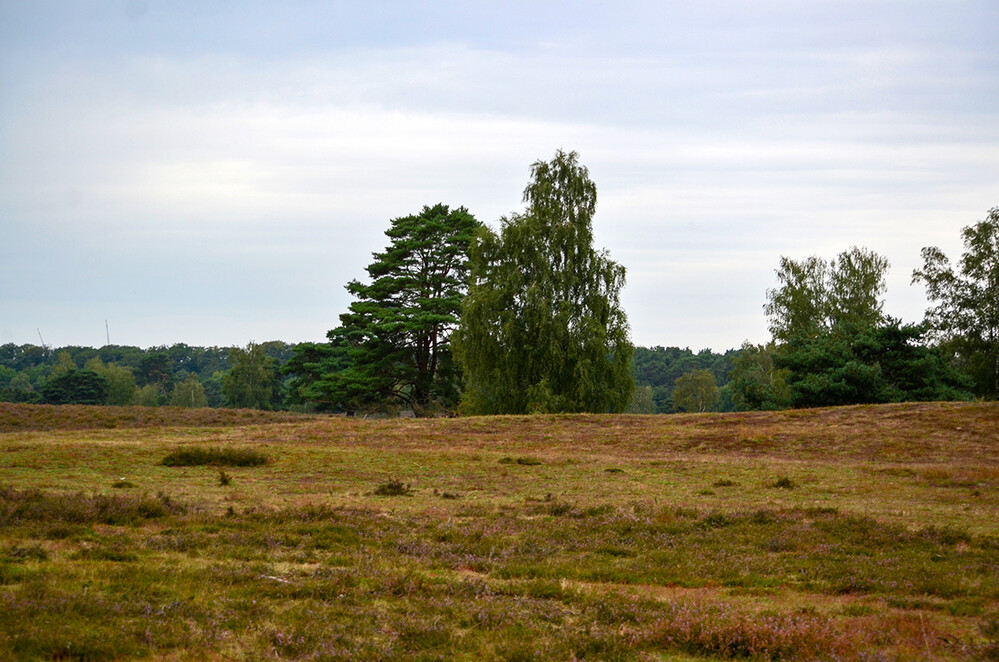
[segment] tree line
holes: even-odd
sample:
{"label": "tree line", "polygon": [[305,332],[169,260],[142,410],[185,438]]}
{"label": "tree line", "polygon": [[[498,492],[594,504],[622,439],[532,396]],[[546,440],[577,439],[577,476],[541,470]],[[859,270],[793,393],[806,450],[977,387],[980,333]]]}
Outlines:
{"label": "tree line", "polygon": [[[316,410],[315,405],[291,392],[297,363],[314,343],[289,344],[278,340],[241,347],[201,347],[182,344],[148,348],[109,345],[99,348],[75,346],[52,348],[29,344],[7,344],[0,346],[0,401],[36,403],[203,407],[241,407],[281,410]],[[636,385],[635,394],[625,411],[637,413],[668,413],[685,410],[672,402],[675,381],[691,371],[709,369],[720,388],[718,411],[733,410],[727,376],[739,349],[717,354],[707,349],[694,353],[689,348],[637,346],[631,368]],[[376,410],[394,414],[405,405],[394,408],[384,406]],[[106,384],[89,373],[103,377]],[[231,369],[240,366],[233,377]]]}
{"label": "tree line", "polygon": [[676,348],[633,348],[619,298],[626,270],[591,244],[597,189],[575,153],[557,152],[553,160],[534,162],[523,198],[525,210],[502,218],[498,232],[480,224],[463,208],[452,210],[441,204],[390,222],[389,245],[368,268],[369,282],[352,281],[347,287],[356,299],[324,342],[298,347],[288,367],[290,396],[327,410],[369,412],[408,408],[418,415],[442,413],[491,414],[515,413],[724,411],[980,397],[995,398],[999,387],[999,210],[991,209],[986,220],[964,229],[965,251],[955,270],[937,247],[923,249],[924,267],[913,272],[913,283],[925,283],[932,306],[921,323],[904,323],[883,313],[887,259],[864,248],[851,247],[830,260],[815,256],[797,260],[782,255],[776,273],[779,286],[767,291],[764,309],[773,339],[720,354]]}
{"label": "tree line", "polygon": [[964,252],[956,266],[935,246],[922,249],[924,267],[913,272],[913,283],[924,284],[931,306],[920,323],[904,323],[883,313],[887,259],[862,247],[850,247],[831,259],[781,257],[776,270],[778,285],[765,293],[764,309],[772,339],[719,354],[672,347],[634,348],[619,297],[626,280],[626,269],[593,245],[592,225],[598,190],[575,152],[558,151],[552,160],[534,162],[523,196],[524,209],[500,219],[498,231],[482,224],[465,209],[438,204],[389,222],[387,248],[374,254],[365,281],[353,280],[345,286],[354,299],[323,342],[291,345],[277,341],[238,348],[65,348],[57,352],[29,345],[0,347],[0,399],[59,403],[83,399],[92,403],[277,408],[368,414],[410,411],[415,415],[601,412],[665,413],[766,409],[922,400],[996,398],[999,387],[999,209],[991,209],[986,219],[963,230]]}
{"label": "tree line", "polygon": [[205,407],[241,407],[265,409],[286,409],[287,379],[279,370],[292,355],[295,346],[278,340],[242,347],[195,347],[180,343],[167,347],[140,348],[132,346],[109,345],[99,348],[70,346],[54,349],[42,346],[7,344],[0,346],[0,401],[37,403]]}

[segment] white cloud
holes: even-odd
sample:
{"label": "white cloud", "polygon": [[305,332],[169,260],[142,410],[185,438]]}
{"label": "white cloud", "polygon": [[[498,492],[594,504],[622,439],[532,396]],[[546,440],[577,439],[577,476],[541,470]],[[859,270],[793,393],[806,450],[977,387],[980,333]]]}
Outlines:
{"label": "white cloud", "polygon": [[[929,22],[909,16],[907,4],[783,3],[721,16],[730,5],[710,3],[710,9],[631,4],[599,16],[575,15],[566,29],[531,38],[486,39],[486,30],[385,47],[392,40],[356,38],[348,46],[316,47],[320,41],[312,32],[285,15],[273,30],[291,40],[299,29],[309,31],[310,47],[274,48],[265,58],[250,48],[130,48],[111,56],[91,45],[80,57],[27,60],[23,72],[10,64],[0,105],[0,229],[6,286],[0,286],[0,299],[29,294],[7,309],[17,318],[16,341],[28,343],[43,309],[30,301],[85,301],[90,308],[114,305],[122,317],[151,318],[129,330],[163,343],[162,329],[189,343],[194,328],[239,336],[256,320],[258,340],[288,334],[290,328],[329,328],[348,302],[341,285],[362,274],[371,252],[382,249],[388,219],[439,201],[466,206],[486,223],[518,208],[530,163],[561,148],[579,150],[601,193],[595,230],[598,243],[630,269],[626,297],[636,341],[645,344],[735,347],[745,338],[762,341],[762,302],[779,255],[829,257],[855,243],[886,254],[892,263],[888,307],[912,321],[923,310],[918,288],[907,287],[921,246],[934,243],[956,256],[960,230],[999,202],[999,128],[994,55],[983,55],[979,45],[950,37],[924,41]],[[26,278],[45,254],[66,266],[67,272],[43,278]],[[255,10],[241,20],[242,27],[265,31],[253,19]],[[164,307],[155,314],[143,307],[151,295]]]}

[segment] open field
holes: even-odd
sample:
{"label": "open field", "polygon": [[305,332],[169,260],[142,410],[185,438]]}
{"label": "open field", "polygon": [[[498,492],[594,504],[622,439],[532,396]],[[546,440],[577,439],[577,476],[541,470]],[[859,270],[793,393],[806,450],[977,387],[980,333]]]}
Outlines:
{"label": "open field", "polygon": [[0,405],[0,659],[315,660],[679,660],[763,659],[932,660],[999,659],[999,404],[913,404],[753,413],[665,416],[553,416],[369,421],[260,412]]}

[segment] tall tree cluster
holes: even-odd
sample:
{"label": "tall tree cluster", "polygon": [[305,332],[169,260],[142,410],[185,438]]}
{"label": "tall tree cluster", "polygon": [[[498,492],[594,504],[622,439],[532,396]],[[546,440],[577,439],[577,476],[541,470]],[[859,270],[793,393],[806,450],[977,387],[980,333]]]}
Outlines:
{"label": "tall tree cluster", "polygon": [[434,415],[459,408],[468,413],[620,411],[629,403],[634,385],[627,321],[618,297],[625,280],[625,269],[593,248],[592,221],[596,205],[596,187],[575,154],[559,151],[553,160],[535,162],[524,196],[525,212],[502,219],[499,233],[479,224],[464,208],[452,209],[442,204],[424,208],[419,214],[394,219],[386,233],[391,242],[383,252],[374,254],[366,282],[352,281],[346,287],[355,299],[328,335],[328,343],[301,344],[283,371],[291,376],[291,397],[325,410],[368,412],[410,409],[417,415]]}
{"label": "tall tree cluster", "polygon": [[841,253],[830,262],[815,256],[798,261],[782,256],[777,273],[778,287],[767,291],[767,303],[765,307],[770,329],[775,341],[786,342],[799,335],[815,335],[828,331],[839,323],[851,323],[861,327],[880,324],[884,320],[882,296],[886,290],[885,277],[890,265],[886,258],[863,248],[853,247]]}
{"label": "tall tree cluster", "polygon": [[768,291],[765,308],[774,342],[768,347],[744,348],[733,375],[734,400],[742,408],[777,408],[787,403],[798,407],[959,398],[967,397],[966,382],[937,348],[925,343],[926,327],[906,324],[883,313],[884,277],[890,265],[884,257],[854,246],[830,262],[814,256],[799,262],[782,256],[777,273],[779,286]]}
{"label": "tall tree cluster", "polygon": [[937,247],[922,248],[923,268],[913,272],[913,282],[925,283],[928,298],[936,304],[926,311],[926,323],[955,361],[973,379],[975,392],[980,395],[993,398],[999,397],[999,208],[991,208],[985,219],[962,230],[964,252],[955,269],[945,254]]}
{"label": "tall tree cluster", "polygon": [[[292,351],[292,345],[279,341],[269,341],[258,345],[253,343],[247,348],[195,347],[180,343],[167,347],[140,348],[129,346],[108,345],[100,348],[69,346],[55,350],[45,347],[7,344],[0,346],[0,401],[39,403],[199,407],[204,406],[219,407],[228,406],[282,408],[286,406],[284,381],[276,368],[286,362]],[[253,354],[253,363],[267,363],[268,370],[236,368],[244,354]],[[261,399],[242,397],[247,393],[265,388],[270,395]],[[70,373],[74,373],[73,379],[62,379]],[[223,394],[223,381],[229,384]]]}

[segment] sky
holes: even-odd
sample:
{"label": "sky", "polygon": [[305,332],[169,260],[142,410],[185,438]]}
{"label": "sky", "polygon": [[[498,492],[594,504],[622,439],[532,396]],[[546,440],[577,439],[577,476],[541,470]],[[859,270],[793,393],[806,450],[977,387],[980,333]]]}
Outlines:
{"label": "sky", "polygon": [[178,0],[0,0],[0,343],[64,345],[245,345],[252,341],[321,341],[350,303],[346,282],[364,278],[373,253],[384,249],[390,220],[439,202],[464,208],[495,229],[501,217],[520,210],[531,163],[574,149],[598,188],[594,243],[628,270],[622,300],[636,345],[725,349],[769,340],[763,306],[781,256],[831,258],[856,244],[889,259],[885,312],[918,323],[928,305],[922,285],[909,285],[923,246],[938,246],[955,261],[963,249],[959,232],[999,205],[999,2],[988,0],[521,1],[213,2]]}

